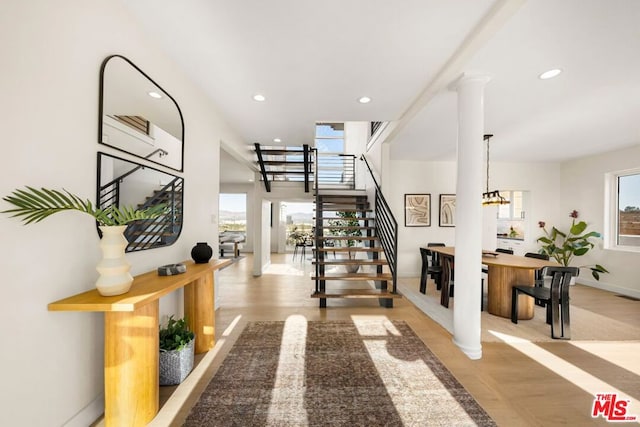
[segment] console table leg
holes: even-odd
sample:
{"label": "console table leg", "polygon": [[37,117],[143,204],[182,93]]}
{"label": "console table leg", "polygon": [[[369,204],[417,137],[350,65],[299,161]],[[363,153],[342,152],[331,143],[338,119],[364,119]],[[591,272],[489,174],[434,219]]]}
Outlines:
{"label": "console table leg", "polygon": [[191,329],[196,334],[195,349],[195,353],[199,354],[209,351],[215,345],[215,323],[214,300],[214,288],[213,273],[209,273],[201,276],[184,287],[184,312]]}
{"label": "console table leg", "polygon": [[105,423],[106,427],[117,426],[146,426],[156,415],[159,409],[159,304],[157,299],[132,312],[105,312]]}

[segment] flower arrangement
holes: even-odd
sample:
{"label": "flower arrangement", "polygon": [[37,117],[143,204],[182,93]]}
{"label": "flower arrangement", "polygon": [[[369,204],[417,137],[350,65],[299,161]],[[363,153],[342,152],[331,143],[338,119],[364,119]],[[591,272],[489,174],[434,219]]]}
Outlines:
{"label": "flower arrangement", "polygon": [[[537,239],[541,246],[540,253],[545,254],[554,259],[563,266],[569,266],[574,257],[586,255],[585,254],[596,245],[589,239],[601,238],[601,234],[594,231],[586,232],[587,227],[587,223],[583,221],[575,222],[578,218],[578,211],[574,210],[568,215],[572,218],[572,223],[568,232],[563,232],[554,227],[547,231],[545,222],[539,221],[538,225],[544,231],[545,235]],[[608,270],[599,264],[581,266],[578,268],[589,268],[594,278],[598,281],[601,273],[608,273]]]}

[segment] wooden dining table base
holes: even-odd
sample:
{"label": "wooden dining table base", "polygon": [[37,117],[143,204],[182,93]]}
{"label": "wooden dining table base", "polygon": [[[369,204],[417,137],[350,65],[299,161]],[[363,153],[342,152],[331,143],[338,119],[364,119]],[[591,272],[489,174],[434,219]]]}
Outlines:
{"label": "wooden dining table base", "polygon": [[[534,276],[535,270],[527,269],[518,269],[496,265],[488,265],[488,300],[487,309],[489,313],[507,318],[511,318],[511,298],[513,285],[534,285]],[[518,303],[518,320],[525,320],[533,318],[534,314],[534,299],[524,295],[520,295]]]}

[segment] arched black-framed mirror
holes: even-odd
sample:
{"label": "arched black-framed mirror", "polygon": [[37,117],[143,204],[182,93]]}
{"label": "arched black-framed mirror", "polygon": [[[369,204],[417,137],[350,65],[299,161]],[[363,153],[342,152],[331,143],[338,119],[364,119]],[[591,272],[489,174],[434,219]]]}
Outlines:
{"label": "arched black-framed mirror", "polygon": [[184,123],[181,111],[176,101],[150,77],[128,59],[120,55],[111,55],[102,62],[100,73],[99,120],[98,134],[100,143],[179,171],[183,171],[184,137]]}
{"label": "arched black-framed mirror", "polygon": [[104,209],[114,204],[119,207],[130,206],[142,209],[159,204],[166,204],[169,208],[167,213],[155,219],[137,221],[129,225],[125,232],[125,236],[129,243],[126,248],[126,252],[132,252],[168,246],[174,243],[178,238],[182,229],[183,219],[183,192],[184,182],[183,178],[146,166],[104,153],[98,151],[98,167],[97,206]]}

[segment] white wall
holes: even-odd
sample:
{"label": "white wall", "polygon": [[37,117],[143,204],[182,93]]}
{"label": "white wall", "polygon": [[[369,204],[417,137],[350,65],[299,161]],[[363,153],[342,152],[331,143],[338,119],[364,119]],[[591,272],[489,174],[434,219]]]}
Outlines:
{"label": "white wall", "polygon": [[[183,112],[185,124],[185,223],[179,240],[173,246],[128,255],[133,275],[148,271],[160,265],[190,259],[190,250],[197,241],[217,241],[217,226],[211,223],[211,215],[218,212],[219,140],[241,142],[202,94],[137,26],[120,2],[104,0],[63,0],[57,1],[31,0],[3,2],[0,17],[0,55],[4,58],[0,80],[0,116],[2,120],[2,161],[0,191],[2,196],[25,185],[65,188],[94,201],[96,188],[96,151],[117,153],[97,143],[99,69],[104,57],[116,53],[126,56],[153,78],[177,100]],[[103,315],[95,313],[48,312],[47,303],[93,288],[98,275],[94,268],[101,256],[94,221],[77,213],[60,213],[39,224],[23,226],[15,219],[0,215],[0,267],[3,273],[3,296],[0,302],[0,334],[5,342],[0,357],[3,375],[0,396],[0,426],[30,426],[89,425],[102,411],[103,373]],[[181,293],[161,300],[161,313],[180,310]],[[7,209],[9,205],[0,201],[0,209]]]}
{"label": "white wall", "polygon": [[[440,242],[450,245],[454,245],[455,227],[439,227],[439,194],[455,194],[456,168],[455,162],[420,162],[395,160],[390,162],[390,186],[383,185],[383,192],[394,213],[399,225],[398,248],[398,274],[402,277],[419,277],[421,262],[418,248],[430,242]],[[552,220],[558,217],[560,210],[559,204],[560,196],[559,182],[560,178],[560,168],[558,164],[542,163],[491,163],[491,187],[509,190],[525,190],[531,193],[531,208],[529,225],[533,223],[525,243],[528,250],[537,251],[535,240],[540,234],[535,228],[539,220]],[[431,194],[431,227],[404,227],[404,195],[409,193],[424,194]],[[495,209],[489,208],[486,212],[495,215]],[[488,230],[493,229],[485,225]]]}
{"label": "white wall", "polygon": [[[562,195],[559,205],[561,213],[557,221],[551,224],[567,228],[570,224],[569,212],[575,209],[579,212],[579,219],[586,221],[589,225],[588,231],[606,232],[604,221],[604,173],[640,167],[640,144],[630,148],[583,158],[562,164],[561,169]],[[640,297],[640,281],[638,281],[638,266],[640,262],[640,252],[626,252],[608,249],[604,250],[599,246],[582,257],[576,259],[574,265],[586,265],[596,263],[603,265],[611,273],[602,275],[599,282],[593,279],[588,270],[581,270],[579,281],[598,287],[634,296]]]}

